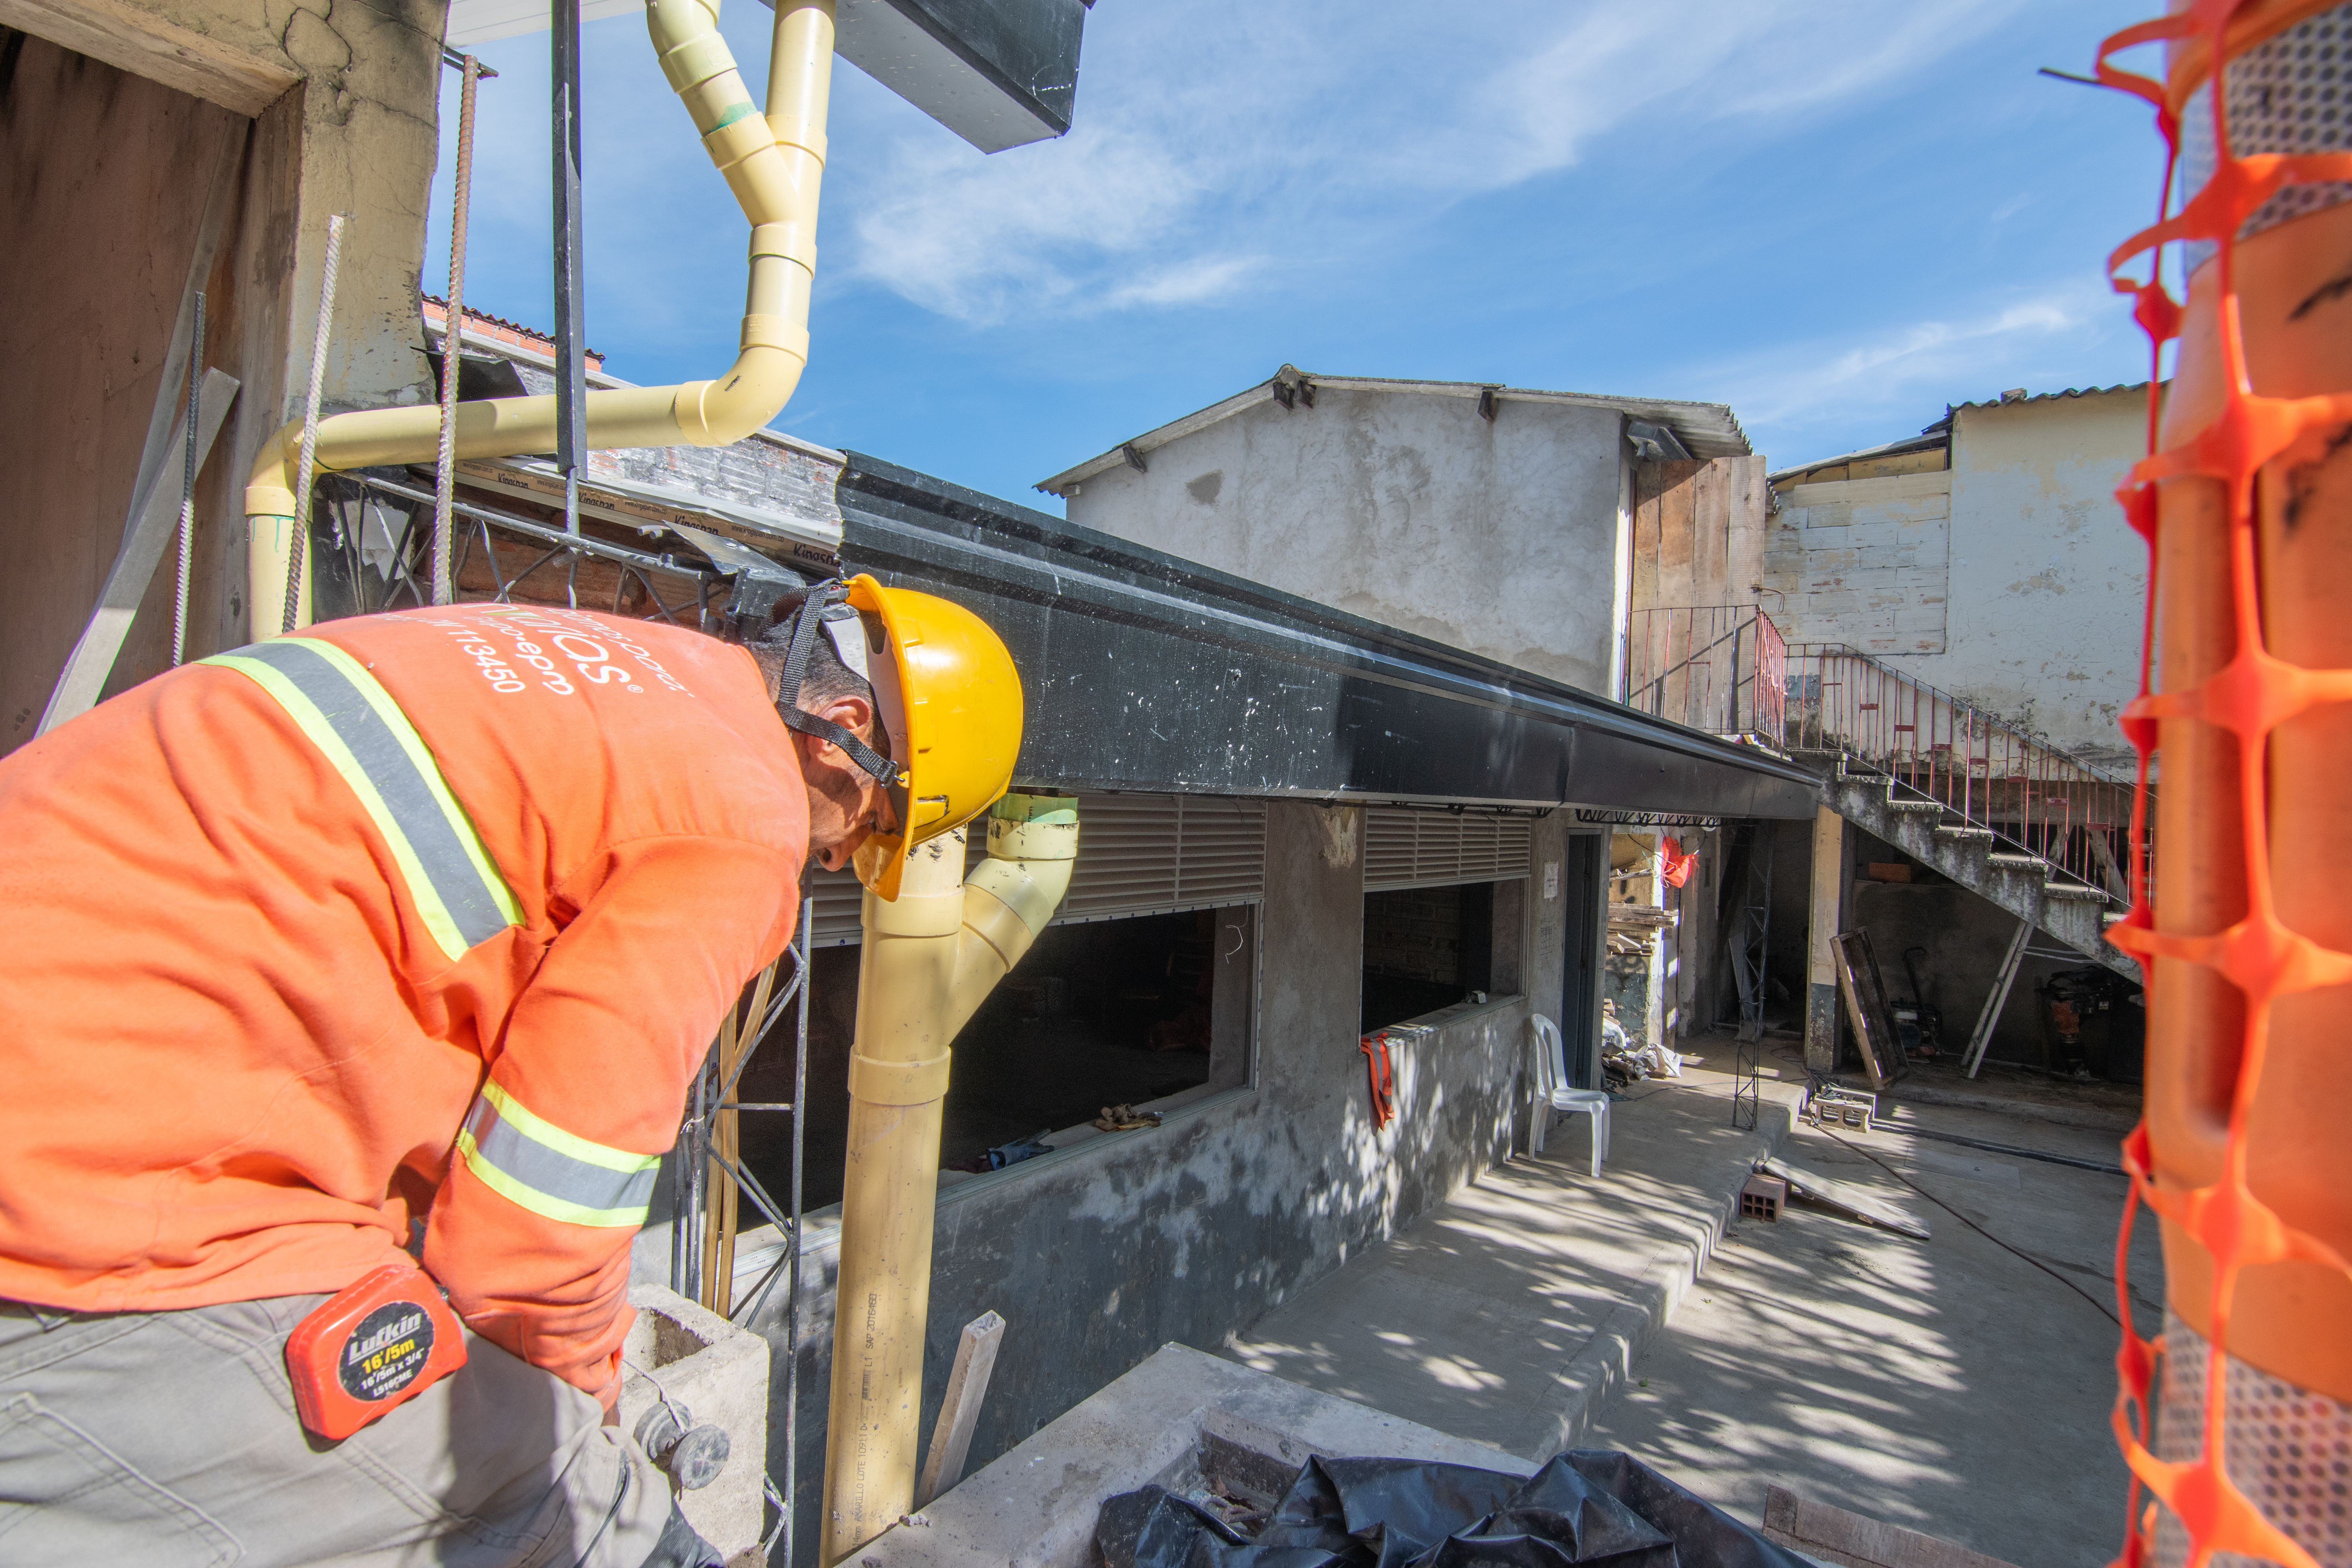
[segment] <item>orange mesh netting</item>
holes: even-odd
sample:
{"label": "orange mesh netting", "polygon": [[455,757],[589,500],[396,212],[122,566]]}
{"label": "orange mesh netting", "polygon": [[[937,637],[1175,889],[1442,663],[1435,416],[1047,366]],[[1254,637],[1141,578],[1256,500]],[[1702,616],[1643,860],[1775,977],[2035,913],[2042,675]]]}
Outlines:
{"label": "orange mesh netting", "polygon": [[[2135,296],[2134,316],[2151,340],[2149,451],[2117,493],[2130,524],[2148,543],[2148,629],[2143,638],[2139,697],[2126,709],[2123,726],[2138,756],[2138,795],[2131,824],[2133,909],[2110,939],[2138,960],[2153,990],[2158,962],[2198,965],[2226,980],[2243,1000],[2242,1039],[2221,1173],[2209,1186],[2160,1187],[2145,1117],[2123,1147],[2133,1186],[2118,1239],[2116,1272],[2123,1331],[2114,1426],[2133,1476],[2121,1568],[2147,1563],[2158,1510],[2140,1506],[2142,1484],[2173,1513],[2189,1539],[2189,1568],[2201,1568],[2217,1552],[2314,1568],[2317,1562],[2251,1500],[2224,1468],[2231,1357],[2198,1351],[2203,1377],[2174,1384],[2184,1392],[2201,1381],[2201,1440],[2194,1458],[2165,1461],[2149,1449],[2152,1383],[2166,1342],[2137,1335],[2125,1277],[2136,1211],[2144,1203],[2213,1258],[2208,1342],[2224,1347],[2241,1272],[2254,1266],[2297,1259],[2352,1274],[2344,1258],[2320,1239],[2287,1224],[2248,1186],[2247,1122],[2269,1052],[2273,1004],[2295,993],[2352,982],[2352,955],[2320,945],[2283,922],[2274,905],[2266,775],[2272,731],[2313,707],[2352,700],[2352,669],[2307,669],[2274,657],[2264,646],[2254,508],[2256,474],[2306,433],[2352,421],[2352,393],[2281,399],[2252,390],[2238,308],[2235,248],[2248,220],[2287,186],[2352,181],[2352,152],[2236,153],[2229,88],[2201,93],[2212,127],[2212,176],[2174,212],[2171,199],[2181,152],[2181,95],[2160,81],[2116,68],[2109,57],[2137,45],[2170,44],[2176,73],[2222,83],[2227,64],[2277,33],[2283,10],[2298,21],[2320,8],[2252,0],[2196,0],[2173,15],[2116,33],[2099,47],[2098,79],[2150,102],[2168,151],[2159,220],[2116,248],[2107,263],[2115,289]],[[2242,811],[2236,842],[2246,906],[2236,922],[2210,935],[2158,931],[2147,877],[2147,784],[2161,720],[2198,720],[2234,737]],[[2153,691],[2159,480],[2193,476],[2217,480],[2227,489],[2232,657],[2210,676],[2176,690]],[[2171,241],[2210,242],[2218,276],[2221,413],[2189,439],[2158,451],[2162,345],[2180,335],[2184,306],[2162,284],[2159,247]],[[2146,280],[2123,276],[2123,268],[2146,256]],[[2193,1332],[2175,1320],[2167,1337]],[[2342,1049],[2341,1040],[2304,1047]]]}

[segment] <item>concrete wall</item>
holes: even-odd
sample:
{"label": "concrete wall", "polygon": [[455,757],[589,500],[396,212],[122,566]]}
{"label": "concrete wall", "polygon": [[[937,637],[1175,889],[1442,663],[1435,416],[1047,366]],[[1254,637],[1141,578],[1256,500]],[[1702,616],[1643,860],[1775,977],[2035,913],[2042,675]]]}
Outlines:
{"label": "concrete wall", "polygon": [[1874,656],[2012,724],[2041,731],[2086,760],[2129,771],[2132,755],[2115,729],[2118,714],[2137,690],[2137,661],[2146,586],[2145,547],[2125,524],[2111,494],[2144,447],[2146,392],[2134,390],[2041,398],[1955,411],[1948,468],[1787,486],[1779,490],[1766,561],[1766,605],[1789,643],[1842,643]]}
{"label": "concrete wall", "polygon": [[2116,729],[2120,711],[2135,694],[2146,585],[2146,546],[2126,526],[2112,494],[2145,447],[2146,394],[2136,390],[1957,410],[1950,475],[1953,525],[1947,641],[1937,658],[1898,658],[1891,661],[1937,686],[2048,736],[2084,758],[2129,771],[2134,754]]}
{"label": "concrete wall", "polygon": [[1322,390],[1313,406],[1264,403],[1150,452],[1148,473],[1120,467],[1087,479],[1066,501],[1070,521],[1605,695],[1613,692],[1631,509],[1620,415],[1616,411],[1502,400],[1491,423],[1478,416],[1473,399],[1412,393]]}
{"label": "concrete wall", "polygon": [[1940,653],[1946,647],[1952,505],[1950,474],[1932,472],[1796,486],[1780,490],[1768,537],[1764,572],[1764,604],[1788,644],[1841,643],[1875,656]]}
{"label": "concrete wall", "polygon": [[[0,752],[28,739],[119,548],[142,448],[161,384],[201,215],[226,137],[234,161],[232,204],[209,277],[207,363],[238,378],[243,389],[199,481],[189,638],[192,658],[247,641],[242,479],[258,446],[298,410],[308,371],[329,214],[349,214],[324,390],[328,410],[421,401],[431,396],[417,321],[417,273],[434,156],[441,4],[429,0],[285,9],[256,0],[0,0],[0,43],[8,203],[0,230],[41,237],[0,258],[12,390],[0,398],[11,440],[9,471],[0,479],[0,546],[19,567],[0,589]],[[167,668],[173,571],[159,569],[108,691]]]}
{"label": "concrete wall", "polygon": [[[1009,1322],[970,1461],[975,1469],[1172,1340],[1211,1349],[1305,1287],[1398,1231],[1508,1152],[1524,1135],[1523,1083],[1530,998],[1556,1012],[1561,985],[1561,899],[1541,899],[1541,864],[1560,855],[1563,826],[1551,818],[1537,824],[1528,948],[1519,963],[1528,994],[1427,1016],[1435,1032],[1393,1049],[1398,1114],[1386,1130],[1373,1130],[1356,1029],[1362,912],[1360,812],[1283,802],[1268,807],[1265,900],[1262,907],[1256,1071],[1252,1086],[1196,1100],[1155,1130],[1096,1139],[950,1188],[939,1205],[923,1426],[927,1438],[961,1325],[992,1308]],[[801,1303],[800,1496],[803,1521],[815,1520],[829,1372],[834,1237],[813,1215]],[[772,1420],[771,1470],[784,1472],[781,1392]],[[781,1342],[782,1292],[759,1313],[758,1327]]]}

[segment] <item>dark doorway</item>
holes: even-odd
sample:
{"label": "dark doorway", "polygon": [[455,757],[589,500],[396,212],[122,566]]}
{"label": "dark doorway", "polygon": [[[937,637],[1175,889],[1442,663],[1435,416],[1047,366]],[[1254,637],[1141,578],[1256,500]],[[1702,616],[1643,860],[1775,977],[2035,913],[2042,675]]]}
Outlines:
{"label": "dark doorway", "polygon": [[1558,1022],[1561,1027],[1568,1080],[1573,1087],[1600,1087],[1596,1032],[1598,1027],[1600,964],[1605,921],[1603,899],[1609,835],[1597,832],[1570,834],[1566,841],[1563,885],[1565,943],[1562,994]]}

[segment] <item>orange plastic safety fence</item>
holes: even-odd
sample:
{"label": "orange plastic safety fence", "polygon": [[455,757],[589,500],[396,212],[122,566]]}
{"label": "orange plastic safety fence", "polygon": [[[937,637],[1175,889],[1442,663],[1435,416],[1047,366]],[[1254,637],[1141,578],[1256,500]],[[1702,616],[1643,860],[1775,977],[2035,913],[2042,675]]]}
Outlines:
{"label": "orange plastic safety fence", "polygon": [[[2097,79],[2151,103],[2168,153],[2158,222],[2118,247],[2107,262],[2113,288],[2135,297],[2134,316],[2150,340],[2149,457],[2137,465],[2116,497],[2149,551],[2147,620],[2142,641],[2140,689],[2122,724],[2138,756],[2137,795],[2130,827],[2133,908],[2109,939],[2138,960],[2151,986],[2158,960],[2202,966],[2226,978],[2244,998],[2243,1037],[2221,1177],[2210,1186],[2170,1193],[2158,1186],[2145,1119],[2123,1146],[2133,1185],[2117,1240],[2116,1275],[2123,1332],[2113,1426],[2133,1476],[2120,1568],[2144,1568],[2152,1541],[2156,1506],[2139,1507],[2142,1484],[2179,1517],[2192,1544],[2189,1568],[2201,1568],[2215,1552],[2237,1553],[2296,1568],[2317,1568],[2311,1555],[2264,1516],[2225,1471],[2226,1355],[2210,1356],[2198,1458],[2167,1463],[2149,1449],[2153,1377],[2164,1344],[2136,1333],[2126,1274],[2135,1216],[2143,1204],[2203,1246],[2214,1260],[2209,1330],[2212,1347],[2227,1346],[2231,1302],[2242,1269],[2297,1258],[2352,1273],[2352,1267],[2320,1240],[2287,1225],[2249,1189],[2246,1131],[2264,1068],[2273,1004],[2292,993],[2352,982],[2352,955],[2325,948],[2283,923],[2273,903],[2265,771],[2272,731],[2317,705],[2352,700],[2352,670],[2313,670],[2282,661],[2266,651],[2260,616],[2253,500],[2256,472],[2307,431],[2352,420],[2352,395],[2275,399],[2252,391],[2237,308],[2235,250],[2241,226],[2284,184],[2352,180],[2352,153],[2234,155],[2222,81],[2228,61],[2250,44],[2231,45],[2232,22],[2260,0],[2199,0],[2173,15],[2117,32],[2099,47]],[[2171,935],[2157,931],[2144,859],[2150,761],[2162,718],[2191,718],[2229,731],[2236,739],[2243,817],[2239,842],[2247,909],[2237,923],[2214,935]],[[2158,479],[2194,475],[2221,481],[2230,500],[2230,582],[2236,653],[2225,667],[2185,689],[2153,692]],[[2162,284],[2159,247],[2173,240],[2210,240],[2216,247],[2222,406],[2197,435],[2168,450],[2158,450],[2162,345],[2179,335],[2184,307]],[[2162,82],[2113,67],[2109,57],[2137,45],[2203,46],[2210,70],[2214,174],[2176,214],[2170,208],[2181,130]],[[2124,277],[2122,268],[2147,256],[2145,279]]]}

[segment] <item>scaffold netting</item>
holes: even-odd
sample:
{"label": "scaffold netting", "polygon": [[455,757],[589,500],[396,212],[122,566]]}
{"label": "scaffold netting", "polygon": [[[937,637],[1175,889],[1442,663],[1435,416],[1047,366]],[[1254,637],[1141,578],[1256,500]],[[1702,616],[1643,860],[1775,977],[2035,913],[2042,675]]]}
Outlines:
{"label": "scaffold netting", "polygon": [[[2133,1477],[2120,1568],[2144,1568],[2164,1559],[2203,1568],[2218,1555],[2309,1568],[2352,1563],[2352,1533],[2311,1513],[2302,1499],[2305,1460],[2347,1454],[2347,1408],[2218,1354],[2176,1317],[2156,1341],[2136,1332],[2126,1274],[2134,1221],[2143,1204],[2210,1253],[2214,1267],[2208,1322],[2212,1346],[2228,1345],[2231,1302],[2244,1268],[2294,1259],[2352,1273],[2326,1243],[2286,1223],[2248,1186],[2247,1121],[2270,1050],[2273,1005],[2284,995],[2352,982],[2352,954],[2326,948],[2284,923],[2274,904],[2266,774],[2271,736],[2280,724],[2318,706],[2352,700],[2352,669],[2311,669],[2269,653],[2260,607],[2254,502],[2256,473],[2306,433],[2352,421],[2352,393],[2284,399],[2252,392],[2237,306],[2236,246],[2253,233],[2346,196],[2326,187],[2352,182],[2352,153],[2345,151],[2352,99],[2342,79],[2352,47],[2352,5],[2301,14],[2294,27],[2328,29],[2326,58],[2246,26],[2262,0],[2197,0],[2172,15],[2117,32],[2099,47],[2097,79],[2151,103],[2168,152],[2158,222],[2125,241],[2107,259],[2112,286],[2135,299],[2134,317],[2150,339],[2148,451],[2116,495],[2148,551],[2148,594],[2139,692],[2122,721],[2139,761],[2131,832],[2133,909],[2109,938],[2140,963],[2152,989],[2158,963],[2199,965],[2225,979],[2243,999],[2243,1029],[2221,1176],[2210,1186],[2170,1191],[2158,1185],[2145,1117],[2123,1145],[2132,1185],[2117,1242],[2116,1275],[2122,1331],[2114,1427]],[[2242,859],[2245,913],[2212,935],[2158,931],[2145,858],[2150,765],[2162,720],[2194,719],[2235,737],[2242,812],[2235,853]],[[2206,679],[2177,689],[2153,690],[2159,481],[2193,476],[2215,479],[2227,489],[2233,656]],[[2220,414],[2188,439],[2158,450],[2162,348],[2180,334],[2184,305],[2162,283],[2162,247],[2176,241],[2197,248],[2189,259],[2218,268]],[[2208,61],[2207,89],[2176,111],[2165,83],[2111,65],[2119,51],[2159,42]],[[2163,1458],[2148,1447],[2158,1358],[2167,1394]],[[2191,164],[2182,169],[2184,114],[2210,122],[2210,142],[2199,125]],[[2302,95],[2326,115],[2272,115]],[[2184,172],[2196,185],[2174,210],[2175,175]],[[2241,121],[2267,115],[2277,123],[2253,137]],[[2144,279],[2123,271],[2144,258]]]}

